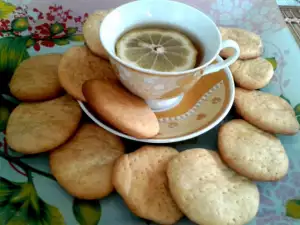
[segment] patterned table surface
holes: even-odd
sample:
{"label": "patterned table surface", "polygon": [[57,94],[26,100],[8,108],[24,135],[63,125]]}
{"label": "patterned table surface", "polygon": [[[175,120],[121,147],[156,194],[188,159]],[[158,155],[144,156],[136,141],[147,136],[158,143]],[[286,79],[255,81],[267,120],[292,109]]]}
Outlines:
{"label": "patterned table surface", "polygon": [[300,4],[299,2],[299,6],[280,6],[280,9],[286,23],[294,37],[300,47]]}
{"label": "patterned table surface", "polygon": [[300,0],[276,0],[277,4],[281,6],[300,6]]}
{"label": "patterned table surface", "polygon": [[[59,0],[0,0],[0,136],[0,224],[30,224],[59,225],[63,224],[72,225],[76,224],[85,225],[141,225],[151,223],[135,216],[129,211],[119,196],[114,193],[107,198],[95,201],[83,201],[69,196],[57,183],[50,172],[48,164],[48,155],[22,156],[9,149],[5,141],[5,125],[10,112],[19,102],[9,94],[7,84],[17,65],[23,60],[33,55],[55,52],[62,52],[73,45],[83,45],[83,38],[81,28],[87,16],[97,8],[102,9],[112,8],[126,2],[125,0]],[[270,84],[262,90],[286,98],[294,108],[300,121],[300,92],[299,88],[300,80],[300,51],[295,40],[286,25],[275,1],[276,0],[181,0],[184,2],[200,9],[214,19],[218,25],[240,27],[260,34],[264,42],[264,57],[269,59],[274,65],[275,75]],[[249,224],[266,225],[300,225],[300,134],[293,136],[279,136],[285,147],[290,159],[290,166],[288,175],[282,180],[278,182],[257,182],[260,192],[260,207],[257,217]],[[174,144],[177,149],[182,150],[193,147],[200,147],[216,149],[217,127],[208,133],[188,141]],[[139,147],[139,143],[126,141],[127,150],[132,151]],[[186,219],[183,219],[178,224],[193,224]],[[234,115],[230,114],[225,120],[231,119]],[[9,222],[3,222],[10,218]]]}

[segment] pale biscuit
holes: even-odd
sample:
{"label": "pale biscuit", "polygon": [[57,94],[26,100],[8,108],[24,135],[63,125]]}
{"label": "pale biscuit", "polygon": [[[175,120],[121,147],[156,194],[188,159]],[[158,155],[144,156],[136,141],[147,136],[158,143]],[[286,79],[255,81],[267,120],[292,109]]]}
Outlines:
{"label": "pale biscuit", "polygon": [[166,172],[167,164],[172,158],[178,154],[177,150],[170,147],[156,146],[144,146],[136,151],[122,156],[117,161],[113,173],[113,183],[117,191],[121,196],[131,211],[138,216],[155,222],[161,224],[175,224],[183,215],[176,205],[172,198],[168,188],[168,182]]}
{"label": "pale biscuit", "polygon": [[[263,44],[261,39],[260,36],[252,32],[245,30],[237,28],[233,28],[219,27],[222,36],[222,40],[229,40],[227,39],[233,40],[237,42],[240,48],[240,54],[239,58],[242,59],[252,59],[261,56],[263,49]],[[230,48],[226,48],[220,52],[221,56],[226,58],[234,54],[234,50]]]}
{"label": "pale biscuit", "polygon": [[82,93],[82,86],[85,81],[92,79],[98,79],[109,80],[117,82],[118,80],[109,62],[94,55],[92,53],[86,46],[77,46],[69,49],[64,53],[60,63],[58,71],[60,83],[67,92],[75,98],[82,101],[86,101]]}
{"label": "pale biscuit", "polygon": [[68,95],[51,100],[37,103],[22,103],[13,110],[9,118],[6,131],[6,138],[10,147],[16,151],[26,154],[34,154],[48,151],[53,149],[64,143],[76,130],[81,118],[81,110],[77,102]]}
{"label": "pale biscuit", "polygon": [[267,60],[263,58],[255,58],[257,59],[245,60],[238,60],[233,64],[229,67],[233,75],[235,83],[240,87],[251,90],[263,88],[264,87],[269,83],[273,76],[274,72],[272,64]]}
{"label": "pale biscuit", "polygon": [[50,153],[50,167],[53,174],[61,186],[71,195],[81,199],[89,199],[87,200],[103,198],[108,195],[113,191],[112,176],[113,167],[115,162],[124,152],[125,148],[120,138],[108,132],[95,124],[83,124],[78,130],[74,137],[67,142]]}
{"label": "pale biscuit", "polygon": [[236,107],[237,112],[247,121],[263,130],[273,133],[277,134],[281,134],[292,135],[297,133],[299,129],[299,124],[295,116],[295,112],[288,102],[281,98],[268,93],[261,92],[255,90],[251,91],[239,88],[235,88],[235,98],[234,103]]}
{"label": "pale biscuit", "polygon": [[150,138],[155,136],[159,131],[159,124],[155,114],[143,100],[127,91],[121,84],[98,80],[89,80],[83,84],[83,92],[89,106],[103,119],[121,131],[136,138]]}
{"label": "pale biscuit", "polygon": [[63,89],[59,83],[58,74],[58,68],[61,58],[61,54],[47,54],[45,55],[33,56],[28,59],[24,60],[16,69],[9,84],[10,92],[17,98],[23,101],[36,101],[49,100],[58,97],[62,93]]}
{"label": "pale biscuit", "polygon": [[259,129],[245,121],[240,119],[236,119],[224,124],[220,129],[218,135],[218,145],[222,159],[233,169],[242,175],[250,178],[254,180],[265,181],[274,181],[279,180],[287,174],[289,162],[287,155],[283,146],[278,138],[273,135]]}
{"label": "pale biscuit", "polygon": [[83,26],[83,34],[87,45],[92,52],[97,55],[106,59],[108,59],[108,56],[100,41],[99,35],[101,22],[102,22],[106,15],[107,15],[113,10],[111,9],[107,10],[98,10],[93,13],[89,15]]}
{"label": "pale biscuit", "polygon": [[206,149],[191,149],[180,153],[169,162],[167,173],[171,193],[175,201],[184,214],[191,220],[197,224],[214,225],[241,225],[246,224],[254,218],[258,210],[259,204],[259,194],[258,189],[255,184],[246,178],[239,175],[224,164],[217,153]]}

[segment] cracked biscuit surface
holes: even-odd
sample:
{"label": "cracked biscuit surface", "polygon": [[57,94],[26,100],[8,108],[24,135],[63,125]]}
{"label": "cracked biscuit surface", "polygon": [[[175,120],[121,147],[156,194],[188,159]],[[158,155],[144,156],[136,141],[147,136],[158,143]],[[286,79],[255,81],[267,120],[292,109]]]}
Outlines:
{"label": "cracked biscuit surface", "polygon": [[48,151],[53,149],[64,143],[76,131],[82,115],[81,110],[77,102],[68,95],[66,95],[55,99],[43,102],[33,103],[22,103],[14,109],[9,118],[6,131],[6,138],[10,147],[16,151],[26,154],[34,154]]}
{"label": "cracked biscuit surface", "polygon": [[124,152],[125,148],[120,138],[108,132],[102,128],[94,124],[83,124],[78,130],[76,134],[66,143],[50,153],[50,165],[52,173],[58,181],[58,183],[72,195],[82,199],[97,199],[105,197],[113,191],[112,176],[113,167],[115,162]]}
{"label": "cracked biscuit surface", "polygon": [[116,189],[132,212],[138,216],[155,222],[161,224],[175,224],[183,215],[176,205],[172,198],[168,188],[168,183],[166,173],[167,164],[172,158],[178,154],[177,150],[170,147],[158,146],[145,146],[133,152],[124,155],[117,160],[113,174],[113,182]]}
{"label": "cracked biscuit surface", "polygon": [[259,204],[259,194],[258,189],[254,183],[245,177],[238,174],[225,165],[217,153],[213,151],[199,148],[184,151],[179,154],[169,162],[167,172],[170,190],[175,201],[184,214],[191,220],[197,224],[214,225],[242,225],[246,224],[254,218],[258,210]]}
{"label": "cracked biscuit surface", "polygon": [[289,162],[287,155],[283,146],[278,138],[271,134],[259,129],[245,121],[240,119],[236,119],[222,125],[218,134],[218,145],[222,159],[233,169],[239,173],[254,180],[265,181],[274,181],[279,180],[287,174]]}
{"label": "cracked biscuit surface", "polygon": [[58,76],[58,68],[62,55],[60,54],[44,54],[46,55],[33,56],[28,59],[24,60],[16,69],[13,75],[9,85],[10,90],[13,95],[20,100],[25,101],[40,101],[53,99],[57,97],[63,93],[63,89],[60,84]]}
{"label": "cracked biscuit surface", "polygon": [[275,96],[271,94],[255,90],[247,90],[240,88],[235,88],[235,96],[234,103],[237,111],[245,120],[263,130],[276,134],[295,135],[299,130],[299,124],[296,118],[295,113],[293,109],[290,104],[279,96]]}

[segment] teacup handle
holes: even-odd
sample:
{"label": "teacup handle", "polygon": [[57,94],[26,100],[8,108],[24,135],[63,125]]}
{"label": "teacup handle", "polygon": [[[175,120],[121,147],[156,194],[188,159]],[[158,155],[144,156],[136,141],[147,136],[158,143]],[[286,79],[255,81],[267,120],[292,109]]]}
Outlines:
{"label": "teacup handle", "polygon": [[234,54],[223,61],[216,64],[212,64],[208,66],[205,68],[203,73],[202,76],[217,72],[229,66],[235,62],[239,57],[240,53],[240,49],[238,44],[235,41],[231,40],[226,40],[222,42],[220,51],[226,48],[233,48],[234,50]]}

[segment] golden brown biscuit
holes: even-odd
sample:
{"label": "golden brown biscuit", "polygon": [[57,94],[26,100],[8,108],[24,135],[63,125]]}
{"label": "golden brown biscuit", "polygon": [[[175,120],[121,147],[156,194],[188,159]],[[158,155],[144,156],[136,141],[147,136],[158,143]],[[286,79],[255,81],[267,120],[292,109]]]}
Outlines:
{"label": "golden brown biscuit", "polygon": [[[245,30],[237,28],[223,27],[219,27],[222,37],[223,41],[228,39],[233,40],[237,42],[240,48],[240,54],[239,58],[244,60],[247,59],[252,59],[261,56],[263,49],[263,44],[261,38],[256,34],[252,32]],[[226,48],[220,52],[221,56],[226,58],[232,55],[234,50],[230,48]]]}
{"label": "golden brown biscuit", "polygon": [[60,83],[67,92],[75,98],[82,101],[86,101],[82,93],[82,86],[85,81],[92,79],[98,79],[109,80],[117,82],[118,80],[109,62],[94,55],[92,53],[86,46],[77,46],[71,48],[65,52],[61,60],[58,71]]}
{"label": "golden brown biscuit", "polygon": [[83,26],[83,34],[87,45],[92,52],[97,55],[103,58],[108,59],[108,56],[100,41],[99,33],[100,31],[100,27],[101,23],[107,14],[108,14],[113,10],[111,9],[107,10],[98,10],[93,13],[89,15]]}
{"label": "golden brown biscuit", "polygon": [[292,135],[297,133],[299,129],[299,124],[295,116],[295,112],[288,102],[281,98],[268,93],[261,92],[255,90],[251,91],[239,88],[235,88],[235,99],[234,103],[236,107],[237,112],[247,121],[263,130],[273,133],[277,134],[281,134]]}
{"label": "golden brown biscuit", "polygon": [[47,54],[45,55],[33,56],[28,59],[23,61],[16,69],[12,78],[9,85],[11,93],[17,98],[23,101],[34,101],[49,100],[58,97],[62,93],[63,89],[59,83],[58,74],[58,68],[61,58],[61,54]]}
{"label": "golden brown biscuit", "polygon": [[50,164],[51,170],[60,185],[69,193],[73,196],[83,199],[97,199],[105,197],[113,191],[112,176],[113,167],[116,159],[124,154],[124,146],[121,141],[120,138],[108,132],[95,124],[84,124],[79,129],[73,138],[63,145],[59,147],[50,153]]}
{"label": "golden brown biscuit", "polygon": [[156,146],[144,146],[136,151],[122,156],[117,161],[113,173],[113,183],[117,191],[122,197],[131,211],[138,216],[155,222],[161,224],[174,224],[183,216],[173,200],[169,192],[166,172],[167,164],[172,158],[178,154],[177,150],[170,147]]}
{"label": "golden brown biscuit", "polygon": [[150,138],[156,135],[159,131],[159,124],[155,115],[149,107],[143,100],[127,91],[121,84],[98,80],[89,80],[83,84],[83,92],[88,104],[100,117],[121,131],[136,138]]}
{"label": "golden brown biscuit", "polygon": [[273,135],[259,129],[245,121],[240,119],[236,119],[224,124],[220,129],[218,135],[218,145],[222,158],[228,165],[230,167],[242,175],[250,178],[254,180],[265,181],[274,181],[282,179],[287,174],[288,170],[289,161],[284,148],[279,139]]}
{"label": "golden brown biscuit", "polygon": [[222,161],[217,153],[206,149],[190,149],[182,152],[171,160],[168,165],[167,174],[171,193],[175,201],[184,214],[191,220],[197,224],[210,225],[241,225],[246,224],[254,218],[258,210],[259,204],[259,194],[258,189],[255,184],[246,178],[239,175],[225,165]]}
{"label": "golden brown biscuit", "polygon": [[67,95],[52,100],[36,103],[22,103],[14,109],[9,118],[6,131],[6,138],[10,147],[16,151],[26,154],[34,154],[48,151],[53,149],[64,143],[76,130],[81,118],[81,110],[77,102],[71,98],[72,97]]}
{"label": "golden brown biscuit", "polygon": [[255,58],[257,59],[245,60],[238,60],[230,66],[230,69],[234,78],[235,83],[240,87],[250,90],[259,89],[265,87],[270,81],[273,76],[274,72],[272,64],[267,60],[263,58]]}

